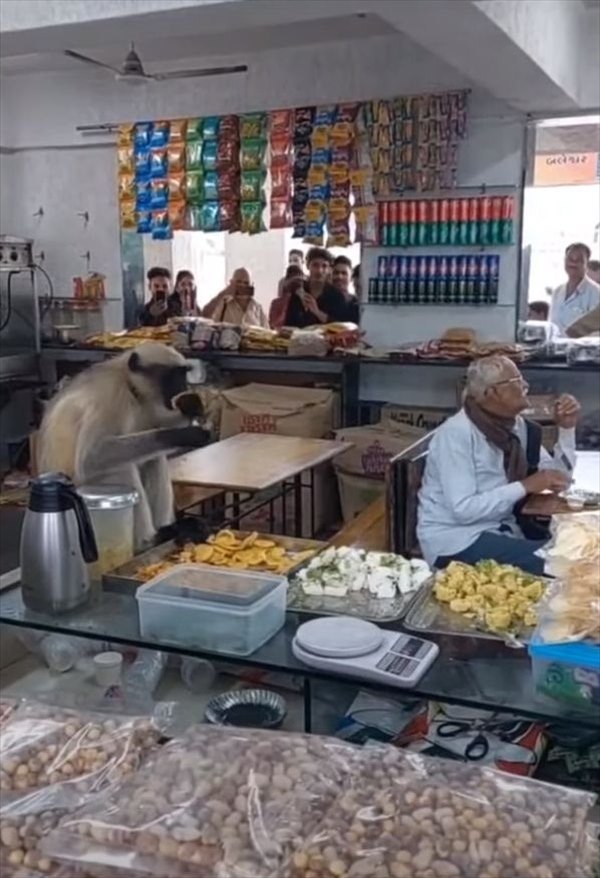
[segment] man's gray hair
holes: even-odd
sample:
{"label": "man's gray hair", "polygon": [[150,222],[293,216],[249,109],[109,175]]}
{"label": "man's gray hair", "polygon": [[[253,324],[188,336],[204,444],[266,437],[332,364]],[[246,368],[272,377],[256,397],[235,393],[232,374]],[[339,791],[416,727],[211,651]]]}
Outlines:
{"label": "man's gray hair", "polygon": [[487,390],[492,386],[502,380],[506,370],[507,359],[502,356],[490,356],[473,361],[469,367],[467,373],[466,385],[463,398],[470,397],[476,400],[482,399]]}

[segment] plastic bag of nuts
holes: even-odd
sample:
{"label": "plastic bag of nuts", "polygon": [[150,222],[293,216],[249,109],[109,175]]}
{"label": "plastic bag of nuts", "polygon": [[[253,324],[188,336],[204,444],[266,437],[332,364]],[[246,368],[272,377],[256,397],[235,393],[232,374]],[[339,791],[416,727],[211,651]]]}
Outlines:
{"label": "plastic bag of nuts", "polygon": [[55,807],[74,807],[83,802],[83,796],[99,791],[136,770],[142,757],[158,743],[161,733],[150,718],[123,716],[102,713],[80,712],[35,702],[24,702],[4,726],[0,740],[0,792],[2,796],[2,813],[7,802],[41,788],[53,787],[51,801]]}
{"label": "plastic bag of nuts", "polygon": [[4,698],[0,699],[0,729],[6,723],[13,713],[17,706],[17,702],[15,701]]}
{"label": "plastic bag of nuts", "polygon": [[567,875],[586,876],[584,856],[586,815],[594,796],[502,774],[494,770],[419,756],[389,747],[360,749],[333,739],[276,733],[195,727],[181,740],[172,742],[133,776],[103,797],[102,807],[87,807],[64,819],[42,845],[46,853],[89,864],[107,864],[172,878],[452,878],[563,878]]}

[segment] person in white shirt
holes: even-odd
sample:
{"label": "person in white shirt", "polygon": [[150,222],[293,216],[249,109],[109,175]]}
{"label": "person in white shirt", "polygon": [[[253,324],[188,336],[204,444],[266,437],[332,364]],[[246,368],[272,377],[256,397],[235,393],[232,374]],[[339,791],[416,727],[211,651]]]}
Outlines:
{"label": "person in white shirt", "polygon": [[600,307],[600,286],[587,275],[588,265],[591,255],[590,248],[584,243],[575,243],[566,248],[565,255],[565,270],[568,277],[567,283],[560,286],[553,292],[550,308],[550,321],[558,326],[562,335],[569,335],[569,329],[589,313],[594,311]]}
{"label": "person in white shirt", "polygon": [[463,408],[438,428],[430,443],[419,501],[417,534],[424,557],[432,566],[445,567],[452,559],[472,563],[486,559],[511,564],[536,574],[543,573],[543,560],[534,554],[546,540],[526,538],[518,522],[519,505],[529,495],[546,491],[559,492],[569,485],[575,462],[575,428],[580,407],[572,395],[562,395],[556,402],[555,419],[558,426],[558,440],[552,456],[541,446],[541,429],[519,416],[527,407],[528,386],[514,363],[506,357],[493,356],[473,362],[468,371]]}

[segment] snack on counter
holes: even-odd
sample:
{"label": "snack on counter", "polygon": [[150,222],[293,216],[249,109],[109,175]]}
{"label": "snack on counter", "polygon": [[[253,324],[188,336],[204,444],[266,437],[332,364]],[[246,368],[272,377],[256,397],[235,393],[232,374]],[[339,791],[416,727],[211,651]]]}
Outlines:
{"label": "snack on counter", "polygon": [[276,330],[272,330],[260,327],[251,326],[243,329],[240,347],[241,351],[252,352],[277,352],[286,353],[289,345],[289,338],[284,334]]}
{"label": "snack on counter", "polygon": [[286,575],[295,567],[313,556],[317,550],[293,551],[280,544],[276,538],[262,536],[255,532],[246,535],[228,530],[222,530],[202,544],[189,543],[164,560],[138,568],[135,576],[144,581],[148,581],[176,565],[198,563],[243,570],[267,571],[277,574]]}
{"label": "snack on counter", "polygon": [[83,794],[98,790],[134,771],[145,753],[158,743],[160,732],[148,718],[119,716],[63,709],[32,701],[21,705],[2,730],[0,741],[0,790],[4,804],[10,795],[19,796],[48,787],[56,787],[56,801],[74,802]]}
{"label": "snack on counter", "polygon": [[503,565],[491,560],[479,562],[473,566],[454,561],[449,564],[446,570],[437,574],[434,586],[434,594],[437,600],[448,604],[451,610],[477,622],[490,631],[501,633],[518,634],[525,628],[533,627],[537,621],[537,605],[545,590],[545,585],[542,580],[509,565]]}
{"label": "snack on counter", "polygon": [[0,729],[8,721],[14,711],[17,707],[17,702],[10,699],[2,698],[0,701]]}
{"label": "snack on counter", "polygon": [[111,349],[124,350],[135,348],[144,341],[155,341],[167,344],[173,343],[175,335],[174,331],[169,325],[158,327],[142,327],[128,331],[108,332],[97,333],[86,338],[84,344],[94,347]]}
{"label": "snack on counter", "polygon": [[475,878],[563,878],[567,874],[586,878],[589,858],[585,818],[595,798],[588,794],[502,774],[492,769],[421,756],[387,746],[359,748],[337,740],[296,734],[195,726],[182,738],[169,743],[135,775],[107,794],[101,804],[88,805],[66,818],[44,842],[45,853],[73,862],[82,861],[91,869],[97,865],[121,866],[123,877],[133,870],[174,878],[213,878],[217,876],[277,878]]}
{"label": "snack on counter", "polygon": [[493,355],[505,356],[518,362],[527,358],[527,349],[521,345],[505,342],[479,342],[475,332],[469,328],[456,328],[447,329],[440,338],[430,340],[421,344],[405,346],[401,349],[392,352],[392,359],[455,360],[465,360],[469,361]]}
{"label": "snack on counter", "polygon": [[345,547],[337,548],[331,547],[311,561],[308,566],[299,571],[296,578],[304,593],[308,595],[343,597],[350,593],[364,591],[379,599],[392,598],[399,594],[404,595],[416,590],[430,575],[431,571],[425,562],[417,559],[410,561],[394,553],[372,552]]}

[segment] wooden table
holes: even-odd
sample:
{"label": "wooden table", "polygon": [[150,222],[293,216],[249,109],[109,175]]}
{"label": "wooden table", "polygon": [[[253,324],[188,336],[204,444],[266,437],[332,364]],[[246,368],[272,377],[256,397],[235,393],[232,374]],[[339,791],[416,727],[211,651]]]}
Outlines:
{"label": "wooden table", "polygon": [[389,550],[387,527],[387,506],[385,492],[381,497],[374,501],[349,523],[345,524],[331,541],[332,546],[345,546],[359,548],[369,551],[385,551]]}
{"label": "wooden table", "polygon": [[[600,492],[600,452],[592,451],[578,451],[574,475],[573,486],[579,489]],[[532,516],[549,517],[556,514],[572,512],[565,500],[551,493],[530,496],[523,508],[523,514]]]}
{"label": "wooden table", "polygon": [[296,536],[301,536],[302,520],[302,488],[309,488],[312,502],[314,488],[312,476],[308,485],[302,484],[302,474],[336,457],[350,448],[350,443],[318,439],[254,433],[242,433],[181,456],[170,462],[171,479],[176,485],[199,486],[233,492],[233,523],[240,523],[240,494],[254,494],[282,485],[282,497],[285,504],[286,484],[293,483]]}

